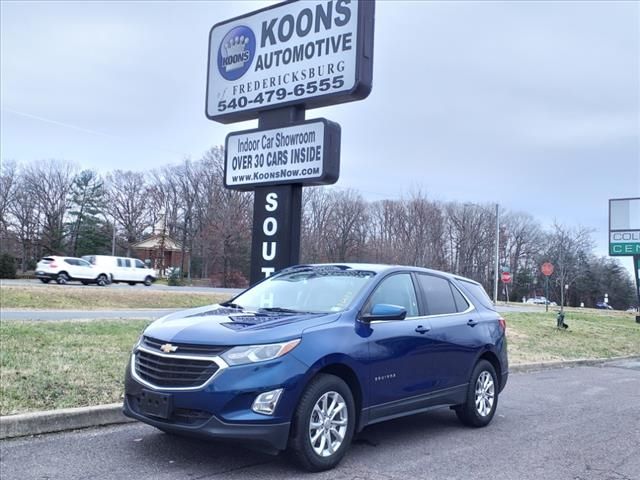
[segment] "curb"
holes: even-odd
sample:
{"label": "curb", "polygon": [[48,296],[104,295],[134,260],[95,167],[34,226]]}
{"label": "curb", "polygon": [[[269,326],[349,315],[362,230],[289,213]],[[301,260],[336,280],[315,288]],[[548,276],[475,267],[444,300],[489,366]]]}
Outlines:
{"label": "curb", "polygon": [[538,371],[551,369],[566,368],[570,368],[580,366],[595,366],[611,362],[635,359],[640,360],[640,356],[636,355],[631,355],[629,356],[622,356],[599,359],[582,359],[562,361],[555,361],[517,364],[509,366],[509,373],[521,373]]}
{"label": "curb", "polygon": [[[136,422],[122,414],[122,403],[111,404],[87,407],[71,408],[4,416],[0,416],[0,439],[19,437],[79,429],[84,428]],[[509,367],[509,373],[522,373],[561,368],[570,368],[580,366],[593,366],[616,361],[635,359],[640,360],[640,356],[633,355],[600,359],[582,359],[566,361],[556,361],[532,363],[513,365]]]}
{"label": "curb", "polygon": [[122,403],[111,404],[87,407],[61,409],[5,416],[0,416],[0,439],[33,435],[100,426],[132,422],[135,420],[125,417],[122,413]]}

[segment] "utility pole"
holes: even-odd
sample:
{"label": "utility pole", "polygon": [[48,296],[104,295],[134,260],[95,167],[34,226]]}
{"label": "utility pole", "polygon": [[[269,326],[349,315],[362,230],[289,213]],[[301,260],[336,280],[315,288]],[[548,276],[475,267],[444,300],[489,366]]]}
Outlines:
{"label": "utility pole", "polygon": [[115,252],[116,236],[116,223],[115,218],[114,216],[113,223],[113,227],[112,246],[112,253],[111,251],[112,256],[115,256]]}
{"label": "utility pole", "polygon": [[498,292],[498,282],[499,276],[498,272],[499,268],[499,204],[496,203],[495,224],[496,222],[495,243],[495,248],[494,271],[494,285],[493,300],[494,304],[497,304]]}

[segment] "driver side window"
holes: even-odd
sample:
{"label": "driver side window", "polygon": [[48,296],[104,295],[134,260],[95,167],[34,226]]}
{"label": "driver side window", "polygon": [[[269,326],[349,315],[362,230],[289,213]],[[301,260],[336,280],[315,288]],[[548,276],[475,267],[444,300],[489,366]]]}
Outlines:
{"label": "driver side window", "polygon": [[377,304],[389,304],[404,307],[407,312],[407,317],[415,317],[419,315],[416,295],[414,286],[410,274],[406,273],[402,273],[393,275],[384,279],[371,296],[368,303],[367,311],[370,311],[373,306]]}

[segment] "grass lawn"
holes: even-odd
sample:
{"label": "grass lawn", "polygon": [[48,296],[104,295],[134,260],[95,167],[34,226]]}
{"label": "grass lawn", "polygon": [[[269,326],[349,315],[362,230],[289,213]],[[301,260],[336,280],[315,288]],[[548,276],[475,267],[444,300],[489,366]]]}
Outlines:
{"label": "grass lawn", "polygon": [[1,285],[0,290],[0,304],[2,308],[49,309],[77,309],[84,310],[107,309],[152,308],[185,308],[201,306],[218,302],[228,299],[230,295],[222,294],[155,290],[151,288],[117,288],[90,286],[53,285],[33,286],[11,286]]}
{"label": "grass lawn", "polygon": [[94,320],[92,321],[40,322],[5,321],[0,323],[0,415],[4,415],[29,411],[93,405],[117,402],[122,400],[124,370],[132,347],[142,330],[150,322],[142,320]]}
{"label": "grass lawn", "polygon": [[[124,370],[132,346],[148,321],[95,320],[89,321],[41,322],[6,321],[0,323],[0,414],[5,415],[29,411],[82,406],[118,402],[122,400]],[[511,364],[567,359],[596,358],[640,354],[640,327],[630,314],[582,313],[569,313],[565,321],[571,326],[568,331],[557,331],[555,327],[555,313],[506,313],[510,360]]]}
{"label": "grass lawn", "polygon": [[509,358],[511,364],[559,360],[593,358],[604,358],[629,355],[640,355],[640,324],[635,323],[635,316],[631,314],[608,312],[583,312],[574,310],[566,312],[565,323],[569,325],[569,330],[556,330],[556,312],[524,313],[503,313],[507,323],[507,331]]}

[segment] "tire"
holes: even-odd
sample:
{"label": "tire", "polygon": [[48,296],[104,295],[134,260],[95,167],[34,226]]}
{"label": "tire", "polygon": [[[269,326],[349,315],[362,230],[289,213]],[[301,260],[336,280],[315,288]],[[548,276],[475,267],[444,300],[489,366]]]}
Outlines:
{"label": "tire", "polygon": [[40,281],[45,284],[48,284],[51,280],[52,279],[46,278],[40,278]]}
{"label": "tire", "polygon": [[107,276],[105,274],[101,274],[97,277],[96,281],[97,285],[103,287],[109,284],[109,280]]}
{"label": "tire", "polygon": [[[304,391],[294,413],[288,449],[292,461],[305,470],[312,472],[327,470],[335,467],[343,458],[351,442],[354,433],[356,413],[352,392],[346,383],[338,377],[326,374],[320,374],[311,381]],[[322,419],[325,412],[330,412],[342,404],[342,408],[331,415],[323,425]],[[327,439],[335,449],[332,453],[327,446]],[[339,440],[339,434],[343,439],[336,445]],[[312,440],[312,435],[316,437],[316,442]]]}
{"label": "tire", "polygon": [[57,275],[56,279],[57,283],[61,285],[67,284],[68,283],[70,279],[67,273],[65,272],[61,272]]}
{"label": "tire", "polygon": [[498,404],[499,386],[497,376],[494,368],[492,364],[485,360],[481,360],[476,365],[472,373],[468,387],[467,395],[465,403],[456,407],[455,411],[458,418],[464,425],[477,428],[486,426],[490,423],[495,413]]}
{"label": "tire", "polygon": [[148,276],[144,279],[144,282],[143,282],[145,286],[151,286],[153,282],[153,281],[152,277]]}
{"label": "tire", "polygon": [[135,286],[136,284],[136,282],[129,282],[127,283],[131,286]]}

